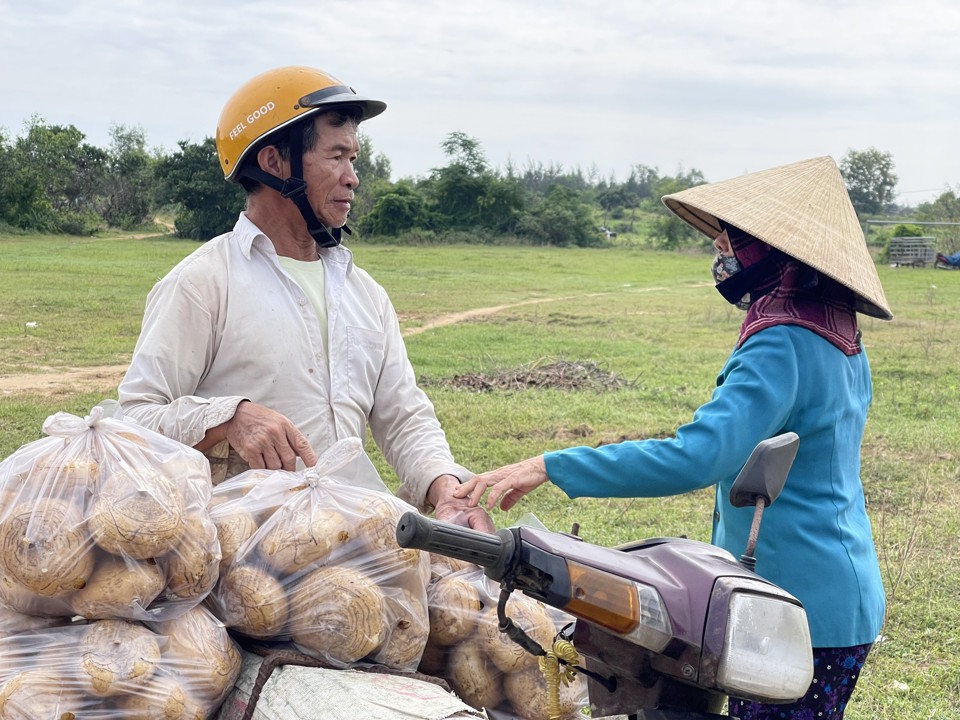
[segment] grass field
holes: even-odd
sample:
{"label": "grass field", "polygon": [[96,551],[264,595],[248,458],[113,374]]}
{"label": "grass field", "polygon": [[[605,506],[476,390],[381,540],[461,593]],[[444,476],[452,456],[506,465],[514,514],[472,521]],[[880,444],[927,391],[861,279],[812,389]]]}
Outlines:
{"label": "grass field", "polygon": [[[479,471],[555,448],[671,434],[709,395],[743,318],[710,287],[708,256],[627,249],[563,249],[473,246],[416,248],[357,244],[356,260],[388,289],[400,315],[412,361],[443,422],[459,461]],[[874,375],[875,396],[863,450],[863,477],[888,595],[888,615],[881,642],[872,654],[847,719],[960,718],[960,436],[960,272],[882,267],[878,269],[896,318],[889,324],[864,317],[861,324]],[[64,375],[76,367],[124,366],[136,341],[144,298],[152,283],[197,244],[168,238],[0,236],[0,458],[40,435],[43,418],[59,410],[81,414],[116,390],[110,378],[66,383],[41,390],[11,381],[24,375]],[[654,500],[571,500],[547,486],[495,521],[502,526],[531,511],[551,529],[566,530],[574,520],[587,540],[608,545],[646,536],[683,534],[708,539],[712,498],[708,491]],[[586,365],[622,382],[616,390],[586,381],[567,388],[478,390],[468,377],[504,378],[522,371],[536,373],[559,364]],[[396,481],[373,447],[371,453],[388,483]]]}

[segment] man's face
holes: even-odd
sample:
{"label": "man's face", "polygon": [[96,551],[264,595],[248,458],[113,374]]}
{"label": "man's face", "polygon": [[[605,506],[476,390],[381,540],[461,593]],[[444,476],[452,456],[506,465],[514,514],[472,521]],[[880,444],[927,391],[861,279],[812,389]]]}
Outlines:
{"label": "man's face", "polygon": [[341,227],[346,223],[355,190],[360,183],[353,166],[359,151],[357,127],[350,122],[338,127],[330,125],[331,116],[322,115],[316,119],[317,142],[313,149],[304,154],[303,165],[304,179],[307,183],[307,195],[311,206],[319,219],[329,227]]}

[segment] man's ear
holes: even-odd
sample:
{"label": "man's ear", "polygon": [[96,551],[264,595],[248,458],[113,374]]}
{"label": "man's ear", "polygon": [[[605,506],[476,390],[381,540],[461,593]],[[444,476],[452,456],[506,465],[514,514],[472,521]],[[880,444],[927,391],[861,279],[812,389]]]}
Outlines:
{"label": "man's ear", "polygon": [[264,171],[282,180],[286,178],[288,171],[286,164],[275,145],[267,145],[259,150],[256,157],[259,167]]}

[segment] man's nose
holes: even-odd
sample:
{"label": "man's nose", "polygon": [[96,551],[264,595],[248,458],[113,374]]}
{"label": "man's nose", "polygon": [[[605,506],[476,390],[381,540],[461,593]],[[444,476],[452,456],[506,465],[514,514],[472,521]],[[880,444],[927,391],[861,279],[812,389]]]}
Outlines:
{"label": "man's nose", "polygon": [[359,177],[354,167],[351,165],[344,177],[344,184],[352,189],[357,189],[360,183]]}

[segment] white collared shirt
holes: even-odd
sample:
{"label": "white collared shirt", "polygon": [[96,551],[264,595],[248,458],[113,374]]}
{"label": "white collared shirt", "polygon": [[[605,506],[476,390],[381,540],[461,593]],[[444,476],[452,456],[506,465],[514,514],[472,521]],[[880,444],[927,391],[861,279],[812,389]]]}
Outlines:
{"label": "white collared shirt", "polygon": [[242,212],[233,230],[206,243],[183,260],[155,285],[148,295],[141,333],[129,369],[118,390],[123,413],[144,425],[190,446],[198,444],[208,430],[230,419],[240,401],[245,398],[286,415],[306,436],[318,455],[343,437],[365,438],[367,427],[402,483],[397,495],[421,509],[426,509],[425,493],[436,476],[449,473],[465,480],[473,474],[455,462],[430,400],[418,386],[407,356],[396,313],[385,290],[353,262],[352,253],[342,246],[322,250],[329,345],[326,349],[315,310],[299,285],[282,269],[272,242]]}

